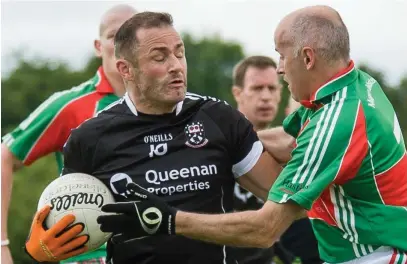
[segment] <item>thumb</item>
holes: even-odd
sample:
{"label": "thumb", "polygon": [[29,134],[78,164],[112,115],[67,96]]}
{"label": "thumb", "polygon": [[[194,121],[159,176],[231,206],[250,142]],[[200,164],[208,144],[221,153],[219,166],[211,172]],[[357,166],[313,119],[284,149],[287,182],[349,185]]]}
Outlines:
{"label": "thumb", "polygon": [[143,201],[147,200],[151,201],[156,204],[167,205],[163,200],[154,194],[149,192],[149,191],[137,184],[133,182],[131,182],[126,185],[127,191],[131,194],[132,198],[131,200],[136,201]]}
{"label": "thumb", "polygon": [[44,221],[48,215],[51,209],[50,205],[45,205],[41,210],[37,212],[34,218],[33,225],[42,225]]}
{"label": "thumb", "polygon": [[141,200],[146,200],[150,194],[148,191],[139,185],[133,182],[131,182],[126,185],[126,188],[134,198],[137,198]]}

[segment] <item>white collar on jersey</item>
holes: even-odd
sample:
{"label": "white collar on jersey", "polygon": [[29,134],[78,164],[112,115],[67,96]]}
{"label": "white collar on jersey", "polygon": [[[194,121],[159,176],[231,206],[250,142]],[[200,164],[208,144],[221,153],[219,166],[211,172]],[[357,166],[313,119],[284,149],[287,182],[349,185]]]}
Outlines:
{"label": "white collar on jersey", "polygon": [[[129,96],[127,92],[126,92],[124,96],[123,95],[124,100],[129,108],[133,114],[137,116],[138,114],[134,103]],[[177,103],[176,110],[176,115],[177,115],[181,112],[183,104],[183,101]]]}

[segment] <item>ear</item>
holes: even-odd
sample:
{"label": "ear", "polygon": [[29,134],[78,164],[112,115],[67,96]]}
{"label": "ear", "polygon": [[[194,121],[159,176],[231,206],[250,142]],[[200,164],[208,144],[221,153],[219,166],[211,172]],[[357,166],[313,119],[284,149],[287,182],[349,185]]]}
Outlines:
{"label": "ear", "polygon": [[242,88],[241,88],[237,86],[233,86],[232,89],[232,93],[236,102],[239,104],[241,100],[241,97],[240,96],[242,92]]}
{"label": "ear", "polygon": [[315,64],[315,52],[312,48],[308,47],[304,47],[302,50],[302,54],[301,54],[303,58],[304,63],[307,70],[309,70],[313,68]]}
{"label": "ear", "polygon": [[97,39],[93,41],[95,42],[94,43],[95,53],[98,58],[101,58],[102,54],[101,49],[101,41]]}
{"label": "ear", "polygon": [[116,62],[116,67],[122,78],[126,81],[134,81],[135,73],[134,69],[129,62],[123,59],[118,59]]}

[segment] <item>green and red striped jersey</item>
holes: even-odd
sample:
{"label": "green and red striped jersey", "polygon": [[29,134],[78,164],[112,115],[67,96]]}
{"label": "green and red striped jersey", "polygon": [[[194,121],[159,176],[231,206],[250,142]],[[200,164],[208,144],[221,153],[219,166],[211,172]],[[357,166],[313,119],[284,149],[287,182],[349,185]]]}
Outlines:
{"label": "green and red striped jersey", "polygon": [[[59,171],[62,171],[63,160],[62,149],[70,134],[72,129],[77,127],[86,120],[92,117],[98,112],[118,99],[105,75],[102,67],[100,67],[94,77],[87,81],[79,85],[68,90],[57,92],[51,96],[45,101],[33,112],[15,129],[10,133],[5,135],[2,139],[13,154],[27,166],[31,164],[40,158],[49,154],[55,153]],[[67,262],[73,262],[93,259],[106,256],[105,244],[100,249],[68,259]]]}
{"label": "green and red striped jersey", "polygon": [[321,258],[330,263],[340,263],[364,256],[383,246],[391,247],[402,252],[407,252],[407,157],[404,141],[395,111],[378,83],[369,75],[355,68],[352,61],[349,67],[316,91],[308,103],[303,103],[302,107],[284,120],[284,129],[296,138],[296,147],[292,153],[292,158],[270,190],[268,199],[278,203],[283,203],[292,200],[307,210],[318,241]]}
{"label": "green and red striped jersey", "polygon": [[14,155],[26,165],[29,165],[38,159],[51,153],[56,153],[57,157],[58,165],[62,165],[62,157],[61,153],[64,144],[68,138],[72,129],[77,127],[86,120],[94,116],[94,114],[118,99],[104,74],[103,68],[101,66],[93,78],[73,88],[55,93],[45,101],[33,112],[15,129],[11,133],[7,134],[3,137],[3,141],[9,148]]}

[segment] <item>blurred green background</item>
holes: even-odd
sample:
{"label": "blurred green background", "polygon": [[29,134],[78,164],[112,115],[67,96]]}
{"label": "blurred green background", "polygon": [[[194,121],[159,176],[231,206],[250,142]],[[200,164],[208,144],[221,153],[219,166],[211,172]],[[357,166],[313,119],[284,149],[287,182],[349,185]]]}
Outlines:
{"label": "blurred green background", "polygon": [[[2,118],[1,122],[2,136],[13,129],[35,109],[39,104],[56,91],[68,89],[81,83],[93,76],[100,64],[99,60],[90,56],[87,64],[79,71],[73,71],[66,62],[40,58],[29,60],[24,59],[16,53],[17,66],[8,76],[2,76],[1,84],[2,88]],[[231,94],[232,78],[232,71],[235,64],[245,56],[243,48],[238,42],[226,41],[215,35],[197,39],[188,34],[182,34],[186,47],[186,53],[188,64],[188,91],[216,97],[228,101],[231,105],[235,105]],[[32,217],[36,210],[38,199],[45,186],[57,176],[57,169],[54,157],[50,155],[38,161],[32,165],[17,172],[14,179],[12,201],[9,216],[8,229],[9,238],[11,242],[10,246],[15,263],[32,263],[25,253],[23,248],[30,226]],[[396,86],[388,85],[385,75],[378,69],[373,69],[356,61],[357,66],[369,73],[380,83],[393,105],[398,115],[399,120],[405,139],[407,134],[407,75],[402,78]],[[280,125],[284,117],[284,111],[289,95],[285,85],[280,110],[273,125]]]}

